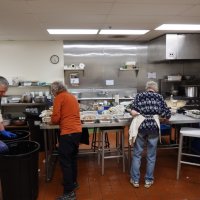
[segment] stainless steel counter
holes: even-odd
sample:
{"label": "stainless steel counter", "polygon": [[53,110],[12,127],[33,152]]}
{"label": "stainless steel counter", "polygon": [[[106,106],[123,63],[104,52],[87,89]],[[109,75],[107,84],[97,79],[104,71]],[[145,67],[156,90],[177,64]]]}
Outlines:
{"label": "stainless steel counter", "polygon": [[196,123],[200,123],[200,119],[193,118],[185,115],[176,113],[175,115],[172,115],[169,121],[170,124],[181,124]]}

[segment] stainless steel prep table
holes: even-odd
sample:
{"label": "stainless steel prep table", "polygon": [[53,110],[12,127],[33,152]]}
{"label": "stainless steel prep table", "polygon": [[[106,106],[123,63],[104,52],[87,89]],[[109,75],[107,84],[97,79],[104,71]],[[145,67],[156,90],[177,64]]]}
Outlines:
{"label": "stainless steel prep table", "polygon": [[[55,159],[56,155],[54,153],[55,148],[56,144],[55,139],[55,130],[58,130],[60,126],[56,125],[52,125],[44,124],[44,123],[40,125],[40,129],[42,129],[44,130],[44,134],[45,152],[45,177],[47,182],[51,180],[53,175],[54,167],[55,163]],[[85,128],[104,128],[103,132],[104,131],[106,131],[106,128],[112,128],[119,127],[124,129],[124,128],[130,124],[130,121],[125,121],[117,122],[113,121],[112,123],[86,123],[82,124],[82,127]],[[103,170],[104,166],[104,162],[102,159],[102,175],[104,172]],[[101,134],[101,140],[103,141],[104,134]],[[124,139],[123,137],[123,141],[124,143]],[[123,136],[124,138],[124,133]],[[103,148],[102,151],[104,150]]]}

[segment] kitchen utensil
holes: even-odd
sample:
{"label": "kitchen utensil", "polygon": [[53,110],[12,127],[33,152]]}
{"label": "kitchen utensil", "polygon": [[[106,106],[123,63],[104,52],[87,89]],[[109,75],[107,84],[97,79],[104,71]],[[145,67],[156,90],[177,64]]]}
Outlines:
{"label": "kitchen utensil", "polygon": [[24,103],[31,103],[32,101],[32,96],[29,94],[25,94],[24,96],[23,94],[21,101]]}
{"label": "kitchen utensil", "polygon": [[26,121],[24,120],[18,119],[14,119],[13,121],[12,119],[12,124],[16,126],[21,126],[26,124]]}
{"label": "kitchen utensil", "polygon": [[36,96],[34,99],[35,103],[44,103],[45,101],[45,96]]}
{"label": "kitchen utensil", "polygon": [[178,90],[172,90],[171,94],[175,96],[179,95],[178,94]]}

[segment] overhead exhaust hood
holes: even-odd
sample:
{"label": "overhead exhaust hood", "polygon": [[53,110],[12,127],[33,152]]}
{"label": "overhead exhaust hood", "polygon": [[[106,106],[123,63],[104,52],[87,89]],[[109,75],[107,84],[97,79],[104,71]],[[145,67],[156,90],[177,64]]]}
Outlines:
{"label": "overhead exhaust hood", "polygon": [[200,59],[200,34],[167,34],[160,37],[150,41],[148,47],[148,58],[149,62],[157,62],[169,60],[185,60]]}

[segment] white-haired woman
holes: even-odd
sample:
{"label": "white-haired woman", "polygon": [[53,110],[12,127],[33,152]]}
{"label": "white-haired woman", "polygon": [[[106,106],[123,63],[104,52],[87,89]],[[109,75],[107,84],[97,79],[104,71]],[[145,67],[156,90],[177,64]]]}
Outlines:
{"label": "white-haired woman", "polygon": [[158,116],[168,119],[171,117],[171,113],[164,100],[163,96],[157,93],[158,91],[158,86],[156,82],[152,81],[148,81],[146,84],[146,91],[137,94],[134,100],[130,106],[131,110],[130,112],[133,117],[139,116],[142,117],[142,121],[140,121],[139,127],[137,131],[138,133],[134,144],[133,151],[133,155],[130,174],[131,176],[130,183],[135,187],[139,187],[140,175],[140,170],[142,154],[144,148],[145,142],[147,146],[146,162],[147,162],[146,166],[145,181],[144,187],[149,188],[153,184],[154,180],[154,171],[156,159],[157,145],[159,137],[159,124],[156,118],[156,116],[158,120]]}
{"label": "white-haired woman", "polygon": [[57,200],[62,200],[69,199],[74,200],[76,199],[75,190],[78,186],[77,181],[77,156],[82,129],[80,118],[79,104],[75,96],[68,92],[65,86],[62,82],[56,81],[51,84],[51,93],[55,96],[53,104],[53,113],[51,117],[51,122],[54,124],[59,124],[60,128],[59,146],[58,151],[59,149],[59,158],[63,175],[63,179],[64,193],[61,197],[57,198]]}

